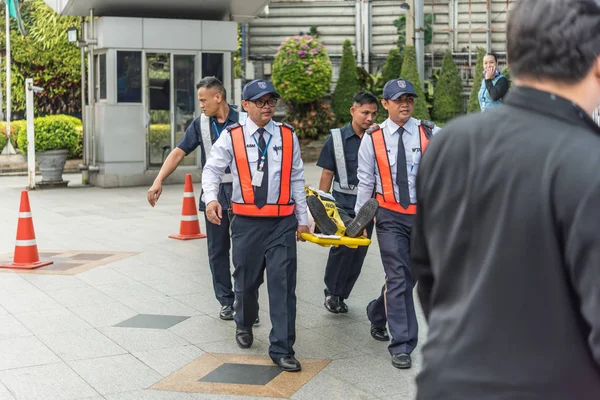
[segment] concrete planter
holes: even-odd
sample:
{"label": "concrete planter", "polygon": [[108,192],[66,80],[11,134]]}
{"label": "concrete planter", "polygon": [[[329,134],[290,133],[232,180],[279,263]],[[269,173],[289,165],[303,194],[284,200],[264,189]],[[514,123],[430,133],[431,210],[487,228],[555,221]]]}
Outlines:
{"label": "concrete planter", "polygon": [[67,157],[68,151],[67,149],[61,149],[59,150],[52,150],[36,153],[39,169],[42,175],[42,182],[63,182],[62,176]]}

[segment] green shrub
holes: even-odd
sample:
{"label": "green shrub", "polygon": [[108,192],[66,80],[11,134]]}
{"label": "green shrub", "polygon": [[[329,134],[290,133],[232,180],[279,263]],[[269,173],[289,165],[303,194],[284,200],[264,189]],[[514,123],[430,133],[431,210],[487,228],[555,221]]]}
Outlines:
{"label": "green shrub", "polygon": [[[8,143],[8,138],[6,135],[6,121],[0,121],[0,153]],[[14,148],[17,149],[17,142],[18,126],[14,123],[18,121],[11,121],[10,132],[11,130],[11,142]]]}
{"label": "green shrub", "polygon": [[[74,158],[78,156],[81,150],[81,136],[77,131],[77,122],[71,117],[65,118],[65,115],[50,115],[48,116],[35,118],[34,122],[35,140],[35,152],[41,152],[50,150],[65,149],[69,150],[68,158]],[[25,154],[27,153],[27,131],[24,129],[19,131],[18,140],[19,149]]]}
{"label": "green shrub", "polygon": [[512,86],[512,82],[510,74],[510,69],[509,67],[505,67],[501,72],[501,74],[507,78],[509,90]]}
{"label": "green shrub", "polygon": [[468,106],[467,110],[469,113],[474,112],[479,112],[481,108],[479,102],[478,95],[481,85],[483,78],[483,59],[486,53],[486,49],[480,48],[478,50],[476,66],[475,67],[475,73],[473,78],[473,82],[471,90],[468,101]]}
{"label": "green shrub", "polygon": [[288,123],[294,127],[295,131],[299,138],[317,138],[321,135],[325,135],[329,134],[329,129],[336,127],[336,117],[330,105],[322,101],[317,101],[312,103],[289,106],[285,115],[284,122]]}
{"label": "green shrub", "polygon": [[8,142],[8,138],[5,133],[0,133],[0,152],[2,151],[7,144]]}
{"label": "green shrub", "polygon": [[403,58],[398,47],[393,47],[389,52],[382,72],[384,83],[390,80],[396,79],[400,77],[403,62]]}
{"label": "green shrub", "polygon": [[[13,131],[13,128],[16,129],[16,134],[14,134],[14,139],[17,143],[17,139],[22,130],[26,132],[27,126],[27,121],[25,120],[14,120],[16,121],[11,121],[11,131]],[[19,148],[18,147],[14,147],[17,148]],[[18,146],[18,142],[17,145]]]}
{"label": "green shrub", "polygon": [[332,98],[332,104],[334,112],[338,120],[344,124],[351,121],[350,109],[352,105],[353,96],[360,90],[359,77],[357,71],[356,62],[351,43],[348,39],[343,42],[343,50],[339,76]]}
{"label": "green shrub", "polygon": [[332,65],[326,50],[316,37],[308,35],[290,37],[281,44],[274,58],[272,80],[276,89],[283,99],[290,102],[300,104],[309,103],[320,99],[328,90],[331,84],[332,76]]}
{"label": "green shrub", "polygon": [[429,120],[430,118],[427,106],[425,95],[420,82],[417,66],[416,57],[416,52],[414,46],[405,46],[404,58],[400,77],[411,82],[414,86],[417,97],[415,100],[413,117],[417,119],[424,119]]}
{"label": "green shrub", "polygon": [[150,132],[149,139],[151,148],[156,149],[160,148],[165,145],[170,145],[171,131],[170,124],[150,124]]}
{"label": "green shrub", "polygon": [[441,71],[435,87],[434,95],[432,116],[434,120],[443,121],[448,121],[462,113],[463,109],[462,90],[462,84],[459,70],[454,62],[451,51],[447,50],[443,58]]}

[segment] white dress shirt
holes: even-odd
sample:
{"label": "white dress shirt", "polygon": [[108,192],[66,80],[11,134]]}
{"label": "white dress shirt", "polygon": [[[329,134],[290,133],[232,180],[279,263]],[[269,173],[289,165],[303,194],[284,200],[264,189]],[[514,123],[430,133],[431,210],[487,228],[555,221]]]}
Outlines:
{"label": "white dress shirt", "polygon": [[[214,144],[202,173],[202,187],[204,191],[203,201],[207,204],[217,200],[219,185],[227,167],[230,167],[233,177],[233,183],[232,202],[243,203],[238,170],[235,161],[231,135],[224,132]],[[268,187],[267,204],[276,204],[279,198],[280,189],[282,151],[282,140],[280,128],[281,124],[271,120],[265,127],[264,139],[268,146],[267,152],[268,172]],[[295,214],[299,225],[308,225],[308,220],[305,190],[304,172],[299,143],[295,133],[293,133],[293,155],[291,177],[291,197],[295,204]],[[256,144],[259,140],[258,127],[249,116],[242,125],[246,146],[246,150],[252,176],[256,172],[261,155]]]}
{"label": "white dress shirt", "polygon": [[[362,139],[358,155],[358,191],[355,212],[358,212],[368,199],[372,198],[373,192],[376,187],[377,193],[382,193],[382,186],[374,150],[373,142],[371,135],[365,134]],[[419,125],[421,121],[411,117],[403,126],[404,130],[402,138],[405,150],[408,178],[410,201],[413,205],[417,201],[416,184],[416,177],[418,172],[421,156]],[[396,180],[397,173],[398,137],[398,125],[388,118],[380,126],[383,131],[392,178],[395,199],[399,199],[399,192]],[[433,130],[434,135],[441,129],[436,126]]]}

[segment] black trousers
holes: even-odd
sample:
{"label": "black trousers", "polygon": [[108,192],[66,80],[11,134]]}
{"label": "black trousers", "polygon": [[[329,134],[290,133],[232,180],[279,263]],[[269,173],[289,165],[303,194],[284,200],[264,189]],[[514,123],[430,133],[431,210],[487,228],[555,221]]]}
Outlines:
{"label": "black trousers", "polygon": [[418,327],[414,305],[413,296],[414,279],[410,263],[410,238],[415,215],[402,214],[383,208],[379,208],[376,218],[377,235],[384,269],[386,277],[386,282],[378,299],[372,301],[367,308],[367,312],[370,322],[376,325],[382,327],[388,324],[391,337],[391,342],[388,348],[390,354],[410,353],[417,347],[418,333]]}
{"label": "black trousers", "polygon": [[266,269],[271,323],[269,356],[274,359],[287,355],[294,355],[293,345],[295,340],[296,302],[295,288],[297,268],[296,231],[298,224],[295,215],[277,218],[249,217],[234,215],[232,223],[232,233],[235,301],[234,306],[235,314],[234,318],[238,327],[251,327],[258,314],[258,288],[263,283],[263,273]]}
{"label": "black trousers", "polygon": [[[343,246],[334,247],[332,246],[330,250],[326,266],[324,280],[327,292],[332,295],[339,296],[344,299],[348,298],[359,276],[366,256],[368,251],[368,246],[359,247],[354,249]],[[344,223],[347,224],[354,216],[346,213],[338,207],[338,211]],[[369,238],[371,238],[375,224],[371,223],[367,227],[367,233]]]}
{"label": "black trousers", "polygon": [[232,305],[234,301],[234,295],[232,285],[232,278],[230,268],[230,222],[228,212],[224,208],[221,225],[216,225],[212,223],[205,217],[209,264],[212,275],[215,296],[222,306]]}
{"label": "black trousers", "polygon": [[[215,296],[222,306],[233,305],[234,299],[231,270],[230,255],[230,250],[231,246],[230,241],[230,203],[231,194],[233,189],[231,183],[225,183],[220,185],[219,189],[218,200],[223,210],[223,216],[221,225],[212,224],[205,216],[207,241],[209,264],[212,276]],[[200,199],[199,204],[200,211],[205,212],[205,205]]]}

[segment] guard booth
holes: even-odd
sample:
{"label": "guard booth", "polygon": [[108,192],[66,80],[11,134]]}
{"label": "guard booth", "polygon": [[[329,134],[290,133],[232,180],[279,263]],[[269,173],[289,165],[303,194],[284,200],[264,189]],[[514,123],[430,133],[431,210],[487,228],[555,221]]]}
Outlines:
{"label": "guard booth", "polygon": [[[149,185],[153,182],[166,156],[182,137],[187,127],[201,112],[196,94],[196,83],[204,76],[214,75],[223,82],[227,90],[229,103],[233,103],[233,53],[238,49],[238,22],[246,22],[262,10],[268,1],[262,0],[208,0],[201,2],[194,0],[146,0],[142,2],[134,0],[44,0],[61,15],[77,15],[82,17],[81,37],[78,44],[87,60],[88,67],[85,72],[87,92],[84,113],[84,163],[81,167],[84,177],[90,184],[102,187]],[[199,150],[186,157],[168,182],[183,182],[186,173],[191,173],[197,181],[201,176]]]}

